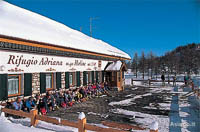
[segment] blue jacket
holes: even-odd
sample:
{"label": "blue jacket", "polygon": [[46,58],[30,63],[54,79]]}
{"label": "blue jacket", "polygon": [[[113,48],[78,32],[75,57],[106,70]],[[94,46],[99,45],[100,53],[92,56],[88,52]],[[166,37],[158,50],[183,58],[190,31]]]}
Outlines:
{"label": "blue jacket", "polygon": [[35,105],[34,101],[27,100],[26,103],[26,107],[30,109],[33,107],[31,106],[35,106]]}
{"label": "blue jacket", "polygon": [[13,102],[14,109],[17,110],[21,110],[22,109],[22,105],[23,105],[22,101],[18,103],[19,102],[14,101],[16,102]]}

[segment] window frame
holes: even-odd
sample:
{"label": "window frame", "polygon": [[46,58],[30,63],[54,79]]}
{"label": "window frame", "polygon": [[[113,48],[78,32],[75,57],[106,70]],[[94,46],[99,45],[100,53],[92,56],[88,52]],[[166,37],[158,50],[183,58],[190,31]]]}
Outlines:
{"label": "window frame", "polygon": [[[71,87],[75,87],[76,85],[76,72],[70,72],[69,75],[69,86]],[[70,76],[72,76],[72,86],[70,83]]]}
{"label": "window frame", "polygon": [[89,74],[90,73],[86,72],[86,79],[87,85],[88,85],[90,81],[89,80]]}
{"label": "window frame", "polygon": [[88,82],[92,83],[92,72],[90,71],[86,72],[88,73]]}
{"label": "window frame", "polygon": [[[18,93],[14,94],[10,94],[10,96],[8,93],[8,97],[12,97],[21,95],[21,75],[19,74],[11,74],[9,75],[8,76],[8,77],[11,76],[12,77],[13,76],[17,76],[19,80],[17,81],[19,82],[18,85]],[[9,78],[8,79],[7,81],[8,83]],[[8,88],[7,89],[8,91]]]}
{"label": "window frame", "polygon": [[72,87],[73,85],[73,74],[71,72],[69,75],[69,86]]}
{"label": "window frame", "polygon": [[50,74],[51,75],[51,79],[52,83],[51,81],[52,88],[47,88],[47,87],[46,85],[46,90],[49,91],[54,89],[54,73],[50,73],[46,73],[46,78],[47,76],[47,74]]}

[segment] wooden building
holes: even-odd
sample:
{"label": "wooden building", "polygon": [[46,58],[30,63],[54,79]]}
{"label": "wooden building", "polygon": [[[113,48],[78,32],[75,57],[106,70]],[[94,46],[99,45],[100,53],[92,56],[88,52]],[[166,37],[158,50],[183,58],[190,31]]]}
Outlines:
{"label": "wooden building", "polygon": [[74,88],[87,85],[89,82],[94,83],[108,81],[109,85],[112,87],[118,88],[118,90],[123,90],[123,73],[126,69],[125,64],[121,62],[125,60],[130,60],[130,56],[122,51],[102,41],[90,37],[78,31],[72,29],[62,24],[40,15],[8,3],[4,1],[0,1],[0,59],[0,100],[6,100],[10,97],[23,96],[30,96],[36,93],[45,93],[49,90]]}

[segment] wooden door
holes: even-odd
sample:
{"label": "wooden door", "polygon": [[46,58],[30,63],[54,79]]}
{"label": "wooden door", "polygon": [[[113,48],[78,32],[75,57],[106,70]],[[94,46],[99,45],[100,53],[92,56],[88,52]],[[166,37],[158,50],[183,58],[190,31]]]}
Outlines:
{"label": "wooden door", "polygon": [[124,84],[122,76],[122,71],[118,71],[117,74],[117,86],[119,91],[125,90],[124,89],[123,82]]}

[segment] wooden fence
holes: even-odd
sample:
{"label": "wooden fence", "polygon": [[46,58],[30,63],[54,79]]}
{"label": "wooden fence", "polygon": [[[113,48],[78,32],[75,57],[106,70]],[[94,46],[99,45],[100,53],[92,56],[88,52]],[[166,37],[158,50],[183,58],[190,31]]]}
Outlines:
{"label": "wooden fence", "polygon": [[[49,117],[48,116],[38,115],[38,111],[37,110],[33,110],[29,113],[21,111],[18,111],[6,108],[2,108],[1,111],[6,113],[8,114],[15,115],[17,116],[30,118],[31,122],[31,126],[35,126],[37,125],[39,120],[42,121],[49,122],[47,123],[52,123],[58,125],[68,126],[76,128],[78,128],[78,132],[86,132],[86,130],[88,130],[100,132],[129,132],[126,130],[122,130],[111,128],[104,128],[93,125],[87,124],[85,116],[85,114],[80,112],[78,122],[73,122],[66,120]],[[150,128],[150,132],[158,132],[158,124],[156,127]],[[80,115],[82,114],[82,116]],[[155,125],[154,123],[153,125]]]}
{"label": "wooden fence", "polygon": [[[139,81],[149,85],[151,85],[152,82],[162,82],[162,80],[155,80],[147,79],[149,80],[145,79],[147,80],[139,79],[140,80],[136,79],[132,79],[131,82],[133,85],[134,83],[132,82],[137,81]],[[164,82],[169,84],[170,82],[174,82],[173,80],[164,80],[166,81]],[[177,81],[175,81],[177,84],[177,82],[181,82],[184,83],[184,81],[175,80]]]}
{"label": "wooden fence", "polygon": [[200,90],[199,86],[194,84],[194,82],[191,82],[190,85],[193,91],[197,96],[199,99],[200,97]]}

